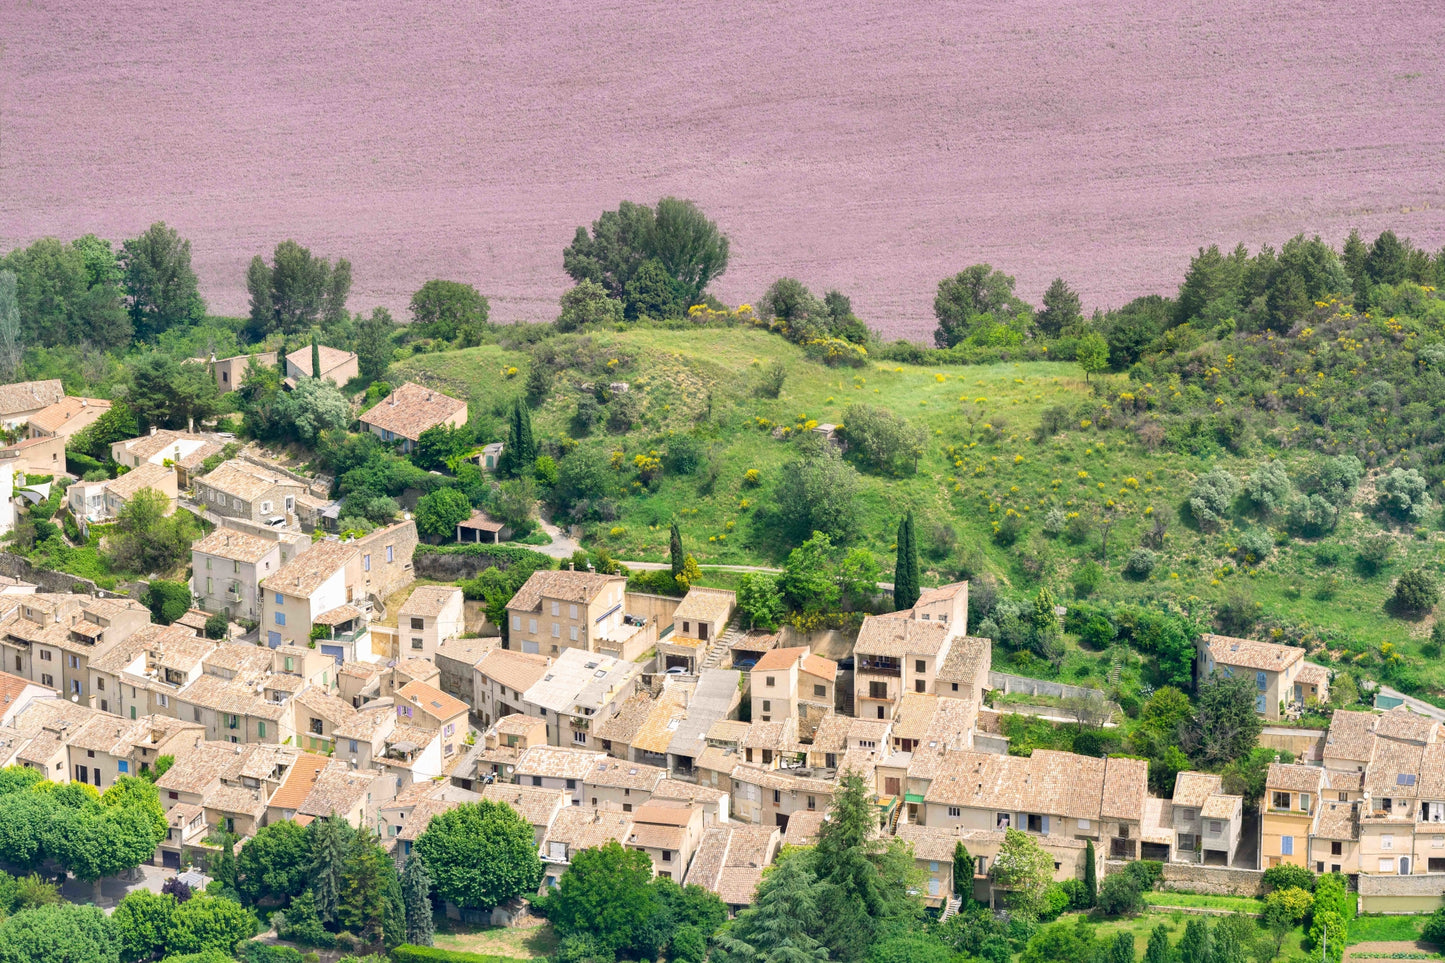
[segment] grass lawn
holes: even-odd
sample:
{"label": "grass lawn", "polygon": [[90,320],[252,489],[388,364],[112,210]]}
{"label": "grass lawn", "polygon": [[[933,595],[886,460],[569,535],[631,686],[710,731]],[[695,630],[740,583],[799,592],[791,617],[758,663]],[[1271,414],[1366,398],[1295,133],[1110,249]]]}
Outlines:
{"label": "grass lawn", "polygon": [[[1182,937],[1187,923],[1192,919],[1203,919],[1212,924],[1218,917],[1189,914],[1176,910],[1171,912],[1162,907],[1155,911],[1146,912],[1137,917],[1103,921],[1096,924],[1095,933],[1103,944],[1110,942],[1121,932],[1130,932],[1134,937],[1136,957],[1142,959],[1150,937],[1155,928],[1162,925],[1166,928],[1171,945],[1177,945]],[[1302,928],[1297,928],[1288,935],[1282,947],[1281,959],[1291,959],[1293,954],[1305,954],[1305,934]],[[1259,933],[1263,936],[1264,930],[1260,929]]]}
{"label": "grass lawn", "polygon": [[1348,944],[1353,945],[1366,942],[1412,941],[1419,939],[1427,917],[1414,915],[1396,916],[1367,915],[1357,917],[1350,922],[1348,929]]}
{"label": "grass lawn", "polygon": [[547,923],[537,927],[517,928],[491,927],[472,929],[454,923],[443,929],[438,929],[434,944],[439,948],[508,957],[523,960],[544,959],[556,952],[558,941],[551,926]]}
{"label": "grass lawn", "polygon": [[1262,901],[1251,898],[1168,892],[1152,892],[1144,894],[1146,903],[1152,906],[1173,907],[1207,908],[1255,914],[1262,912]]}

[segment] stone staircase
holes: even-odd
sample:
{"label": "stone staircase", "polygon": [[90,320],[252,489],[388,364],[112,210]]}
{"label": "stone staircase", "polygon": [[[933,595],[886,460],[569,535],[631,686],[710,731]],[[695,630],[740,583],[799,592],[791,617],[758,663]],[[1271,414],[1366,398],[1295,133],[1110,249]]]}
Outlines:
{"label": "stone staircase", "polygon": [[947,900],[939,919],[940,923],[947,921],[952,916],[957,914],[961,910],[962,899],[962,895],[956,895]]}
{"label": "stone staircase", "polygon": [[743,638],[746,633],[741,629],[739,616],[734,616],[722,634],[712,642],[702,661],[701,670],[725,667],[724,663],[728,662],[732,645]]}

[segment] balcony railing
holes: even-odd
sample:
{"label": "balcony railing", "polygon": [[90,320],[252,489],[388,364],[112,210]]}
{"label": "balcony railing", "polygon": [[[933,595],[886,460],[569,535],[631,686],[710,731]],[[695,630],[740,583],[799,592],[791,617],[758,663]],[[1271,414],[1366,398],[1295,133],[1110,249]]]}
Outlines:
{"label": "balcony railing", "polygon": [[855,670],[861,673],[878,674],[899,677],[902,673],[902,663],[896,660],[862,658],[857,661]]}

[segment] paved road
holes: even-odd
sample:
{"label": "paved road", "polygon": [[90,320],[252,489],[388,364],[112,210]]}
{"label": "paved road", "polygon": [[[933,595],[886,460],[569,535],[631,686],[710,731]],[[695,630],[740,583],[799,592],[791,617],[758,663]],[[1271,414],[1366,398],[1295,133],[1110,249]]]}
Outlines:
{"label": "paved road", "polygon": [[1376,694],[1401,699],[1405,705],[1414,711],[1445,723],[1445,711],[1431,704],[1410,696],[1386,686],[1381,685],[1376,690]]}

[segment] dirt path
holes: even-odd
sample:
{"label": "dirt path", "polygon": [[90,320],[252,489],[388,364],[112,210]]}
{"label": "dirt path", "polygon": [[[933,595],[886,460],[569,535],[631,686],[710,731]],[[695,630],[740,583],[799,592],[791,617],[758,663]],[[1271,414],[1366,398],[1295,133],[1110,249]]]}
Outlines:
{"label": "dirt path", "polygon": [[1378,941],[1360,943],[1347,949],[1344,958],[1345,963],[1354,960],[1387,959],[1396,953],[1434,953],[1439,952],[1434,945],[1416,941]]}

